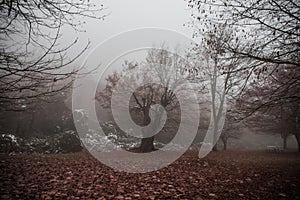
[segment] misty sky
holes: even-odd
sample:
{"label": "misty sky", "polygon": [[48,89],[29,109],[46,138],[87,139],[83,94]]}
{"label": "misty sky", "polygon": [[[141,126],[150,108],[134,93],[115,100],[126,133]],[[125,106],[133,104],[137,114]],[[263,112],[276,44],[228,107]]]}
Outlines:
{"label": "misty sky", "polygon": [[[153,1],[145,0],[108,0],[99,2],[108,8],[104,13],[110,13],[108,17],[104,21],[100,20],[87,19],[86,25],[82,28],[86,30],[86,33],[76,33],[69,29],[64,29],[62,41],[67,43],[73,41],[76,34],[80,39],[77,47],[72,54],[87,42],[88,38],[92,43],[92,47],[86,52],[85,56],[98,44],[117,34],[134,29],[146,27],[153,27],[170,29],[181,33],[189,37],[192,35],[192,29],[182,25],[192,20],[190,16],[191,13],[187,6],[187,3],[183,0],[151,0]],[[84,56],[78,60],[76,64],[82,63]]]}
{"label": "misty sky", "polygon": [[116,34],[129,30],[144,27],[158,27],[172,29],[190,35],[192,31],[188,28],[182,25],[190,20],[190,12],[187,7],[187,3],[183,0],[151,0],[153,1],[145,0],[108,0],[103,2],[108,8],[108,12],[112,13],[103,21],[99,21],[95,23],[89,23],[87,27],[88,35],[96,42],[104,40]]}

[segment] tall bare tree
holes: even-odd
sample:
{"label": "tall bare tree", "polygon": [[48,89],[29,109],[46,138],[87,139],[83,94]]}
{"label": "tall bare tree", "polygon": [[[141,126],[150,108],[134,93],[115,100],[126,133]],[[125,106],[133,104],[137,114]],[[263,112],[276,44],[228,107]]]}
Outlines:
{"label": "tall bare tree", "polygon": [[39,97],[56,94],[55,93],[61,91],[72,84],[72,77],[78,70],[73,70],[66,67],[73,63],[87,48],[89,43],[80,50],[77,55],[68,58],[67,52],[76,44],[77,38],[71,43],[63,47],[60,45],[61,29],[67,26],[71,27],[77,31],[83,31],[81,25],[85,23],[86,18],[102,19],[106,16],[103,5],[97,5],[87,1],[72,1],[70,2],[65,0],[53,1],[35,0],[31,1],[9,0],[4,0],[0,2],[0,99],[1,109],[17,110],[20,109],[21,102],[27,102]]}
{"label": "tall bare tree", "polygon": [[[226,45],[226,49],[247,62],[247,67],[241,68],[241,70],[248,72],[247,83],[244,88],[249,98],[249,92],[253,95],[252,100],[248,106],[249,109],[241,110],[242,113],[241,118],[248,117],[258,111],[274,109],[280,109],[280,107],[289,108],[292,104],[299,108],[300,98],[299,94],[300,86],[300,78],[299,74],[300,64],[300,5],[298,1],[290,0],[192,0],[187,2],[193,11],[194,20],[192,24],[195,29],[195,36],[199,36],[212,26],[217,26],[221,24],[228,24],[234,27],[235,32],[233,34],[236,41],[240,41],[240,45],[236,46],[231,42]],[[299,127],[295,136],[299,139]],[[297,117],[295,123],[299,125],[299,120]],[[252,87],[253,82],[256,86]],[[240,97],[245,100],[246,98]]]}
{"label": "tall bare tree", "polygon": [[[209,128],[211,130],[213,137],[212,142],[214,144],[214,150],[217,150],[217,145],[218,139],[221,134],[223,125],[226,117],[226,109],[227,111],[226,103],[228,104],[234,105],[236,97],[236,93],[240,91],[243,86],[243,81],[244,77],[247,77],[247,73],[243,73],[241,69],[244,65],[238,57],[235,57],[234,53],[230,52],[226,49],[227,44],[233,40],[234,36],[231,29],[227,24],[213,26],[204,33],[203,34],[201,43],[194,48],[191,52],[198,63],[198,67],[197,70],[204,81],[199,83],[207,88],[207,93],[210,93],[211,99],[209,100],[211,105],[211,124]],[[234,41],[235,45],[239,44],[235,41]]]}

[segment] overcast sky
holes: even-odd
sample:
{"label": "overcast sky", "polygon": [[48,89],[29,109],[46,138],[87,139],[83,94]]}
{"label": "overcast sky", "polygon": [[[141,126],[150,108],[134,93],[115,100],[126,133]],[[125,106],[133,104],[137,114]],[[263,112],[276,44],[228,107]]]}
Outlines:
{"label": "overcast sky", "polygon": [[[96,46],[100,43],[117,34],[134,29],[146,27],[153,27],[170,29],[184,34],[190,38],[192,34],[192,29],[182,25],[192,20],[190,16],[191,13],[187,6],[187,3],[183,0],[111,0],[98,2],[109,8],[104,12],[110,13],[104,21],[100,20],[94,20],[88,19],[84,29],[86,29],[86,33],[79,33],[75,34],[80,38],[79,46],[85,44],[89,38],[92,43],[92,47],[86,53],[86,55]],[[74,32],[70,30],[66,30],[63,34],[63,42],[71,42],[74,38]],[[75,64],[82,63],[84,56]],[[79,49],[75,48],[74,52]]]}
{"label": "overcast sky", "polygon": [[187,3],[183,0],[114,0],[108,0],[104,1],[104,5],[106,5],[111,13],[104,21],[99,21],[95,23],[88,23],[87,29],[89,36],[96,42],[104,40],[109,37],[124,31],[144,27],[158,27],[172,29],[190,35],[191,30],[188,28],[182,25],[190,20],[190,12],[187,7]]}

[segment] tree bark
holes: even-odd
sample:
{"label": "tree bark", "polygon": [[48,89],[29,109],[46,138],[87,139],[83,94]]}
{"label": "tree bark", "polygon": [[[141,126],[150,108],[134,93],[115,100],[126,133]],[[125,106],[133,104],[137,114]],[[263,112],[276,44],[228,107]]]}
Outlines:
{"label": "tree bark", "polygon": [[223,146],[223,150],[227,150],[227,138],[222,137]]}
{"label": "tree bark", "polygon": [[155,150],[153,142],[154,142],[154,136],[146,138],[142,138],[141,142],[140,151],[143,152],[150,152]]}
{"label": "tree bark", "polygon": [[[153,142],[154,142],[154,136],[150,136],[152,137],[148,137],[142,138],[140,148],[139,148],[141,152],[150,152],[155,150]],[[144,126],[148,125],[151,121],[149,114],[150,108],[150,106],[148,106],[144,108],[143,113],[144,117],[143,115],[143,124]],[[145,135],[147,135],[146,133]]]}
{"label": "tree bark", "polygon": [[212,149],[214,151],[218,151],[217,144],[217,142]]}
{"label": "tree bark", "polygon": [[300,133],[298,132],[296,133],[295,134],[295,135],[298,147],[298,151],[300,154]]}

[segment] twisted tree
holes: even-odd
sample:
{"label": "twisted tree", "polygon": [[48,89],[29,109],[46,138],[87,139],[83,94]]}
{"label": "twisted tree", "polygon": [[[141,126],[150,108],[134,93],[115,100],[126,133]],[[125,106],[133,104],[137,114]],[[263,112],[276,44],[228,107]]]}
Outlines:
{"label": "twisted tree", "polygon": [[[125,62],[125,67],[122,72],[118,72],[108,75],[106,84],[103,90],[98,92],[96,98],[101,103],[102,107],[111,109],[111,100],[113,93],[123,92],[125,91],[132,92],[131,88],[135,89],[134,90],[130,99],[129,108],[131,116],[136,123],[142,126],[147,126],[151,121],[151,112],[153,115],[153,126],[151,126],[141,135],[145,136],[141,140],[141,145],[139,149],[142,152],[150,152],[155,150],[153,142],[154,144],[155,135],[148,136],[157,130],[162,120],[163,109],[169,114],[168,115],[168,119],[172,119],[177,124],[171,127],[177,129],[178,123],[177,119],[180,105],[174,91],[179,88],[181,82],[188,78],[184,74],[189,67],[187,61],[178,55],[171,53],[165,49],[153,49],[149,50],[145,61],[140,63],[130,62]],[[124,106],[126,100],[120,98],[118,102]],[[156,104],[160,105],[164,108],[162,109],[154,106]],[[121,88],[116,89],[117,84],[121,85]],[[169,128],[166,132],[170,132]]]}

